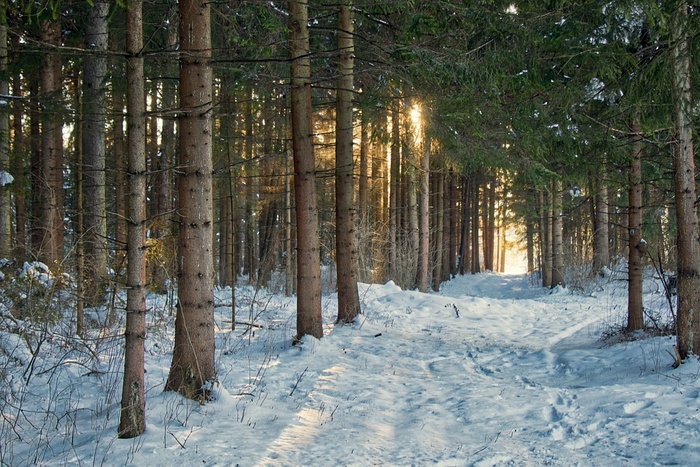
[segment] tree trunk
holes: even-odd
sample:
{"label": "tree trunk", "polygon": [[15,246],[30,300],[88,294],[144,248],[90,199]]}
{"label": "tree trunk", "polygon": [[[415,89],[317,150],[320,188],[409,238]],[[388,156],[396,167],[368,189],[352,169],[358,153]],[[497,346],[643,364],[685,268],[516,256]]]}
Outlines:
{"label": "tree trunk", "polygon": [[[480,181],[484,178],[479,174],[472,184],[471,214],[472,217],[471,222],[472,232],[471,236],[472,242],[471,274],[481,273],[480,249],[479,228],[479,207]],[[486,230],[485,226],[482,226],[482,233]]]}
{"label": "tree trunk", "polygon": [[113,97],[114,117],[112,136],[113,144],[112,148],[115,177],[115,212],[113,217],[114,227],[114,237],[116,241],[117,251],[115,259],[116,264],[114,268],[117,276],[121,274],[122,269],[124,265],[125,253],[128,240],[127,209],[128,200],[127,191],[127,166],[126,162],[128,158],[127,145],[124,133],[124,92],[115,92]]}
{"label": "tree trunk", "polygon": [[452,174],[451,170],[447,173],[442,173],[442,186],[443,188],[441,197],[442,199],[442,227],[443,233],[441,246],[442,254],[442,259],[441,282],[449,281],[451,276],[450,263],[452,259],[451,254],[451,234],[452,216],[451,193],[451,184]]}
{"label": "tree trunk", "polygon": [[[12,172],[15,179],[14,184],[15,188],[14,195],[15,227],[15,243],[16,247],[12,257],[19,261],[24,261],[27,257],[27,211],[26,179],[25,173],[27,164],[26,159],[27,146],[26,146],[27,140],[23,132],[23,114],[25,110],[24,106],[17,103],[14,108],[13,113],[13,140],[14,158],[11,163],[12,165]],[[23,93],[22,88],[21,73],[18,69],[13,76],[13,94],[21,97]]]}
{"label": "tree trunk", "polygon": [[294,165],[294,186],[295,190],[297,237],[297,340],[308,334],[319,339],[323,336],[321,305],[320,248],[318,228],[318,214],[316,194],[316,171],[313,144],[313,132],[311,101],[308,19],[308,2],[301,0],[289,0],[289,15],[291,63],[291,89],[292,133]]}
{"label": "tree trunk", "polygon": [[[64,236],[63,213],[64,196],[63,155],[62,92],[62,71],[60,54],[48,51],[42,58],[41,89],[42,99],[41,158],[41,178],[43,185],[41,192],[41,216],[40,220],[41,240],[39,259],[53,270],[58,268],[63,259],[63,242]],[[61,24],[55,21],[44,21],[41,26],[41,40],[47,44],[57,47],[61,46]]]}
{"label": "tree trunk", "polygon": [[[12,182],[10,176],[9,131],[9,115],[7,105],[3,104],[0,110],[0,258],[13,258],[12,249],[12,198],[11,194]],[[3,0],[0,4],[0,95],[5,96],[9,95],[9,85],[7,75],[8,53],[7,16],[7,2]]]}
{"label": "tree trunk", "polygon": [[338,42],[339,55],[338,60],[338,73],[336,93],[336,239],[338,306],[337,322],[352,322],[360,312],[360,305],[357,284],[357,242],[355,236],[353,169],[353,77],[354,55],[352,5],[352,0],[343,0],[339,7]]}
{"label": "tree trunk", "polygon": [[428,288],[430,256],[430,180],[429,176],[430,172],[430,138],[424,128],[423,145],[423,150],[421,160],[421,169],[419,173],[419,233],[418,260],[417,287],[420,292],[427,292]]}
{"label": "tree trunk", "polygon": [[[41,223],[41,209],[42,193],[45,187],[42,175],[41,132],[41,115],[36,106],[29,106],[30,120],[30,137],[29,141],[30,151],[30,182],[31,186],[30,197],[30,211],[29,215],[30,223],[30,245],[28,256],[36,258],[39,254],[43,240],[43,233]],[[35,70],[29,70],[29,96],[33,99],[41,99],[39,88],[40,77]]]}
{"label": "tree trunk", "polygon": [[630,332],[643,329],[644,325],[643,318],[642,295],[643,271],[642,259],[646,249],[646,244],[642,236],[642,162],[643,144],[641,130],[640,117],[637,112],[630,127],[631,158],[628,170],[629,184],[628,230],[629,238],[628,246],[629,250],[628,258],[629,278],[628,293],[628,318],[626,330]]}
{"label": "tree trunk", "polygon": [[[608,199],[607,188],[603,179],[603,172],[601,169],[594,180],[595,194],[595,213],[593,222],[594,230],[594,257],[593,266],[594,272],[598,273],[604,268],[610,266],[609,233]],[[605,165],[601,163],[601,168]]]}
{"label": "tree trunk", "polygon": [[458,178],[454,171],[450,171],[449,190],[449,263],[449,275],[454,278],[458,272],[457,255],[458,257],[458,245],[459,225],[458,220],[459,216],[458,207],[458,186],[457,182]]}
{"label": "tree trunk", "polygon": [[367,110],[362,110],[360,122],[360,166],[358,186],[358,219],[360,224],[371,225],[369,216],[371,212],[369,202],[369,196],[368,192],[369,186],[369,159],[368,155],[369,149],[368,121]]}
{"label": "tree trunk", "polygon": [[673,53],[674,122],[678,142],[675,149],[673,162],[674,172],[675,200],[677,223],[677,277],[678,299],[677,322],[677,345],[681,359],[686,359],[691,353],[700,354],[700,320],[698,316],[700,308],[700,253],[698,243],[698,217],[696,209],[696,193],[693,136],[693,126],[691,76],[691,51],[688,33],[688,6],[686,1],[681,1],[673,15],[672,23]]}
{"label": "tree trunk", "polygon": [[438,292],[442,281],[443,261],[444,227],[444,208],[443,210],[444,200],[445,174],[442,172],[438,172],[436,177],[432,178],[433,192],[433,226],[435,230],[433,245],[433,259],[432,282],[432,287],[433,291]]}
{"label": "tree trunk", "polygon": [[208,400],[216,377],[214,354],[215,349],[213,284],[214,280],[212,234],[213,226],[212,175],[212,84],[210,4],[194,0],[181,0],[179,4],[180,20],[180,104],[182,113],[180,118],[179,137],[178,213],[179,219],[178,256],[180,267],[178,275],[178,298],[173,356],[166,389],[176,391],[188,398],[203,401]]}
{"label": "tree trunk", "polygon": [[85,57],[84,62],[82,111],[82,130],[83,186],[85,203],[82,210],[84,223],[84,254],[88,293],[85,297],[88,306],[96,306],[104,299],[103,295],[107,274],[106,184],[105,161],[105,128],[106,120],[104,83],[107,70],[107,59],[102,53],[107,50],[108,40],[108,29],[107,20],[109,13],[110,2],[106,0],[96,0],[89,9],[85,29],[85,48],[96,52]]}
{"label": "tree trunk", "polygon": [[397,281],[397,259],[398,227],[399,204],[400,168],[400,117],[398,104],[394,103],[391,110],[391,122],[392,128],[390,154],[390,186],[389,209],[388,252],[388,279]]}
{"label": "tree trunk", "polygon": [[553,183],[553,188],[551,196],[552,206],[551,228],[552,252],[552,280],[551,286],[555,287],[559,285],[565,286],[565,267],[563,245],[563,215],[561,187],[561,181],[557,180]]}
{"label": "tree trunk", "polygon": [[496,232],[495,223],[495,188],[497,183],[495,177],[491,176],[488,184],[483,186],[488,187],[487,205],[487,209],[484,209],[484,255],[485,269],[489,271],[495,271],[496,265],[494,261],[495,243]]}
{"label": "tree trunk", "polygon": [[549,288],[553,286],[552,275],[553,264],[552,257],[552,209],[548,194],[546,190],[540,191],[540,223],[542,251],[543,260],[542,267],[542,287]]}
{"label": "tree trunk", "polygon": [[146,202],[145,107],[144,60],[140,53],[143,46],[142,18],[143,0],[133,0],[126,12],[127,93],[128,197],[127,272],[127,292],[124,373],[119,431],[119,438],[130,438],[141,435],[145,430],[144,365],[145,320],[146,308]]}
{"label": "tree trunk", "polygon": [[526,218],[526,236],[527,258],[527,270],[528,274],[532,274],[535,269],[535,243],[534,239],[535,231],[535,218],[532,210],[536,200],[534,194],[531,190],[528,190],[527,197],[530,204],[530,208],[527,213]]}
{"label": "tree trunk", "polygon": [[459,260],[459,274],[463,275],[471,271],[471,245],[470,230],[471,226],[470,204],[470,196],[474,178],[467,176],[462,177],[463,185],[462,189],[461,224],[461,235]]}

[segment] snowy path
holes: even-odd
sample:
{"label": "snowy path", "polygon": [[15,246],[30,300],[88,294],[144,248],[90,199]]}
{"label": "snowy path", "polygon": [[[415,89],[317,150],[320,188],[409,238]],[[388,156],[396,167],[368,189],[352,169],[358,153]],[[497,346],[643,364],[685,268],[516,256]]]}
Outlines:
{"label": "snowy path", "polygon": [[[453,285],[439,295],[401,292],[380,297],[367,308],[374,310],[361,329],[335,328],[332,338],[305,347],[298,356],[285,356],[282,366],[302,357],[311,376],[299,384],[297,420],[272,441],[256,465],[424,465],[436,463],[440,465],[543,465],[563,462],[567,465],[615,465],[648,461],[643,457],[635,459],[635,433],[652,428],[636,423],[633,414],[650,408],[658,394],[648,391],[646,384],[636,392],[627,386],[618,391],[614,383],[622,368],[601,368],[595,333],[602,314],[589,312],[598,302],[578,299],[569,307],[561,309],[562,303],[528,287],[522,277],[483,275],[471,291]],[[626,433],[623,440],[606,434],[608,425]],[[603,397],[605,412],[599,413],[585,408],[585,404],[598,405]],[[639,373],[638,361],[630,367],[623,360],[622,371]],[[656,383],[666,386],[669,382],[658,375]],[[689,454],[700,462],[698,450]],[[658,443],[675,441],[658,437]]]}
{"label": "snowy path", "polygon": [[[103,389],[119,379],[115,372],[107,373],[101,387],[85,377],[79,378],[80,405],[91,409],[74,411],[75,422],[52,434],[41,456],[47,465],[270,466],[541,466],[700,465],[700,365],[695,359],[672,371],[667,352],[675,340],[662,336],[604,346],[598,338],[627,300],[615,282],[595,298],[561,291],[551,294],[530,286],[525,276],[480,275],[455,278],[438,293],[423,294],[403,291],[391,284],[361,287],[364,314],[356,325],[335,327],[336,302],[333,297],[324,297],[325,338],[305,340],[302,348],[290,346],[294,320],[293,299],[270,295],[261,302],[254,329],[223,330],[231,310],[221,308],[216,317],[222,325],[218,339],[219,392],[215,401],[201,406],[162,391],[171,357],[170,327],[151,332],[147,345],[147,432],[134,440],[116,440],[116,402],[105,417]],[[15,465],[35,465],[34,444],[13,445]]]}

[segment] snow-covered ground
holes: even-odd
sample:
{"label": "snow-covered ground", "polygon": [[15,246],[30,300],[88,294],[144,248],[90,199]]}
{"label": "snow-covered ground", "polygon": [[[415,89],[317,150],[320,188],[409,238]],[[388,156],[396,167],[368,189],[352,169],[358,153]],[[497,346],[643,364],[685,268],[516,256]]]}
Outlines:
{"label": "snow-covered ground", "polygon": [[[47,335],[38,353],[12,334],[2,333],[2,349],[14,349],[14,357],[2,356],[3,395],[1,436],[2,465],[280,466],[393,465],[491,466],[496,465],[539,466],[700,465],[700,365],[695,357],[676,369],[671,368],[673,337],[638,336],[633,340],[614,337],[600,340],[624,323],[626,282],[613,276],[579,294],[563,289],[552,292],[532,286],[528,276],[485,274],[455,278],[438,293],[404,292],[393,284],[360,286],[364,313],[354,325],[334,326],[336,297],[324,297],[325,338],[318,340],[306,338],[301,346],[292,346],[295,300],[246,288],[238,289],[237,321],[256,324],[230,329],[230,291],[217,292],[219,383],[215,400],[203,406],[163,392],[172,350],[172,318],[163,297],[151,297],[152,321],[147,342],[147,432],[133,440],[116,439],[122,359],[120,334],[89,342],[90,352],[56,335]],[[656,284],[647,285],[646,306],[652,314],[663,315],[666,303]]]}

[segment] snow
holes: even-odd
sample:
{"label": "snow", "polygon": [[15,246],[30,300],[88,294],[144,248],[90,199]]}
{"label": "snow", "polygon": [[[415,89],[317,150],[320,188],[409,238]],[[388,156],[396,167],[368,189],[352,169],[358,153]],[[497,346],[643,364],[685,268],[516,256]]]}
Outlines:
{"label": "snow", "polygon": [[[14,182],[14,177],[9,173],[5,171],[0,171],[0,187],[3,187],[10,184]],[[1,102],[0,100],[0,105],[2,105]]]}
{"label": "snow", "polygon": [[[674,337],[643,334],[624,339],[613,331],[623,322],[627,283],[612,271],[586,294],[560,288],[551,292],[532,285],[528,276],[488,273],[459,277],[445,284],[439,293],[403,291],[393,283],[360,286],[364,313],[354,325],[332,325],[338,308],[335,295],[323,297],[324,339],[305,338],[301,346],[293,346],[295,299],[247,287],[236,288],[238,321],[256,324],[230,330],[230,289],[216,291],[218,383],[213,401],[202,406],[163,391],[171,358],[174,323],[165,297],[149,296],[151,322],[146,346],[147,428],[145,435],[129,440],[116,439],[121,385],[121,330],[112,330],[112,337],[88,342],[91,351],[49,335],[27,373],[27,349],[5,334],[2,349],[17,348],[23,353],[15,359],[0,360],[3,378],[10,383],[2,408],[3,465],[311,466],[342,465],[537,466],[700,465],[700,365],[695,356],[674,370],[671,355]],[[654,279],[647,277],[645,309],[663,315],[667,303]]]}

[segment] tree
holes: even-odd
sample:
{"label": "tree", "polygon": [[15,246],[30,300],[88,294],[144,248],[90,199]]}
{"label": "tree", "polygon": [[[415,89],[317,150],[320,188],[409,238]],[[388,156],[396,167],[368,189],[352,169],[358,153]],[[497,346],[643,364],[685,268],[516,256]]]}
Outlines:
{"label": "tree", "polygon": [[107,62],[105,53],[108,43],[108,29],[107,20],[109,13],[110,2],[106,0],[97,0],[89,7],[85,27],[85,48],[94,52],[86,56],[83,63],[82,134],[83,181],[84,199],[88,201],[83,207],[84,216],[85,254],[85,263],[88,267],[87,275],[89,290],[93,291],[92,296],[86,297],[89,305],[97,305],[101,299],[101,290],[107,274],[107,250],[105,242],[107,237],[106,218],[105,125],[106,121],[105,102],[105,82]]}
{"label": "tree", "polygon": [[688,3],[684,0],[680,0],[674,7],[671,24],[672,40],[672,76],[674,107],[674,121],[677,138],[673,154],[673,162],[677,227],[677,278],[678,298],[677,321],[677,346],[681,359],[685,359],[692,353],[700,353],[700,254],[700,248],[698,244],[698,224],[693,138],[692,94],[691,83],[691,51],[688,33]]}
{"label": "tree", "polygon": [[[10,258],[12,247],[11,197],[10,184],[12,180],[10,176],[9,133],[9,115],[6,101],[0,107],[0,258]],[[9,95],[9,84],[6,76],[8,60],[7,9],[7,0],[0,0],[0,95],[5,96]]]}
{"label": "tree", "polygon": [[121,414],[118,434],[120,438],[130,438],[138,436],[145,431],[144,362],[144,355],[146,304],[146,182],[147,174],[145,148],[146,135],[145,130],[146,120],[143,45],[143,0],[135,0],[129,3],[126,14],[127,90],[128,209],[127,236],[127,295],[125,341],[124,374],[121,404]]}
{"label": "tree", "polygon": [[355,236],[353,171],[353,95],[354,91],[353,76],[353,66],[354,58],[352,6],[352,0],[343,0],[339,6],[338,35],[338,73],[336,93],[336,244],[338,303],[338,322],[352,322],[360,312],[360,305],[357,284],[357,242]]}
{"label": "tree", "polygon": [[631,156],[628,171],[629,180],[628,217],[628,266],[629,270],[628,277],[629,281],[628,292],[628,319],[626,331],[631,332],[643,329],[643,311],[642,296],[643,274],[644,266],[642,261],[646,250],[646,243],[642,235],[642,206],[643,202],[642,195],[643,188],[642,179],[642,163],[643,145],[639,112],[634,114],[630,129]]}
{"label": "tree", "polygon": [[165,389],[178,392],[188,398],[204,401],[208,399],[216,377],[214,354],[215,348],[213,298],[214,274],[212,237],[213,233],[212,140],[212,85],[210,3],[193,0],[181,0],[179,4],[180,22],[180,103],[178,199],[177,215],[179,219],[178,256],[180,262],[178,274],[178,296],[173,357]]}
{"label": "tree", "polygon": [[419,233],[418,256],[418,265],[416,285],[419,291],[427,293],[429,277],[430,241],[430,181],[429,177],[430,171],[430,137],[428,133],[425,129],[428,122],[424,123],[423,146],[422,153],[420,159],[419,186]]}
{"label": "tree", "polygon": [[318,222],[318,214],[315,181],[316,168],[313,146],[313,128],[312,124],[308,19],[308,3],[303,0],[289,0],[290,47],[291,57],[291,108],[294,173],[295,206],[297,233],[297,340],[306,335],[321,338],[323,334],[321,307],[321,291]]}
{"label": "tree", "polygon": [[561,180],[557,179],[552,184],[552,189],[551,198],[552,204],[551,209],[552,213],[551,222],[551,239],[552,245],[551,249],[552,265],[552,271],[551,286],[555,287],[559,285],[565,286],[565,278],[564,273],[565,263],[563,245],[563,232],[562,191]]}
{"label": "tree", "polygon": [[603,168],[606,164],[601,164],[597,171],[593,181],[594,191],[594,213],[593,226],[594,230],[593,259],[593,268],[595,273],[600,273],[603,268],[610,266],[609,239],[608,195],[607,186],[603,178]]}
{"label": "tree", "polygon": [[[61,57],[57,51],[49,51],[42,56],[41,89],[41,153],[40,178],[42,186],[40,193],[40,242],[38,254],[39,259],[53,269],[57,269],[63,259],[64,219],[63,221],[64,203],[63,148],[63,128],[61,112],[62,74]],[[46,19],[41,22],[41,38],[44,43],[57,48],[61,46],[62,30],[58,20]]]}

